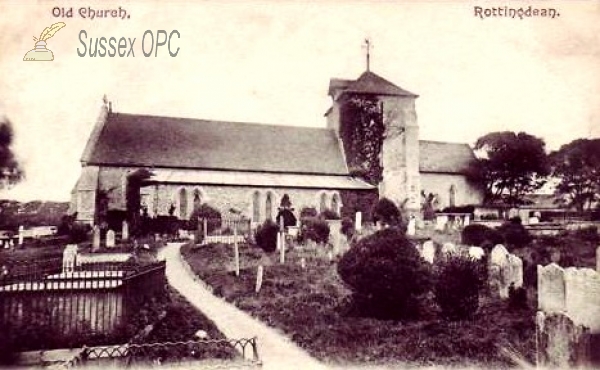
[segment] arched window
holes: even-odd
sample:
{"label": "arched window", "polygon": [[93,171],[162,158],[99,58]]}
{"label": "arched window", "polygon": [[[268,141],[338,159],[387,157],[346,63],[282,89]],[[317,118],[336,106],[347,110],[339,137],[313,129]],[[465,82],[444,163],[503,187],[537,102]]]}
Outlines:
{"label": "arched window", "polygon": [[336,193],[334,193],[331,200],[331,210],[338,214],[340,213],[340,202],[339,195]]}
{"label": "arched window", "polygon": [[272,192],[269,191],[266,196],[265,207],[265,219],[268,220],[273,220],[272,208],[273,196]]}
{"label": "arched window", "polygon": [[188,210],[188,204],[187,193],[186,189],[182,188],[179,192],[179,209],[180,219],[185,219],[187,218]]}
{"label": "arched window", "polygon": [[452,184],[449,190],[449,205],[450,207],[454,207],[456,203],[456,189],[454,184]]}
{"label": "arched window", "polygon": [[252,218],[254,222],[259,222],[260,218],[260,194],[257,190],[253,193],[252,204]]}
{"label": "arched window", "polygon": [[193,195],[193,204],[194,210],[199,209],[202,204],[202,194],[200,190],[199,189],[195,189]]}
{"label": "arched window", "polygon": [[326,193],[322,193],[320,196],[320,201],[319,212],[321,213],[325,211],[327,207],[327,195]]}

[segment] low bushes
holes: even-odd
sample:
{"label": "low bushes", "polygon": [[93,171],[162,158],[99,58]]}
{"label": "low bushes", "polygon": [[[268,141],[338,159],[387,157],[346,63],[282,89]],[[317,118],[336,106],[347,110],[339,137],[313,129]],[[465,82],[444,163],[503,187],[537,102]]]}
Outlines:
{"label": "low bushes", "polygon": [[476,313],[479,306],[479,293],[484,283],[483,276],[483,270],[486,268],[476,260],[466,257],[451,255],[439,262],[434,289],[436,303],[440,307],[442,315],[449,320],[459,320],[471,318]]}
{"label": "low bushes", "polygon": [[529,233],[522,224],[521,219],[516,217],[501,225],[497,230],[502,236],[509,250],[526,246],[533,240]]}
{"label": "low bushes", "polygon": [[329,239],[330,229],[329,224],[324,219],[318,218],[307,218],[303,219],[299,235],[298,236],[298,241],[302,243],[308,240],[312,240],[318,243],[327,243]]}
{"label": "low bushes", "polygon": [[504,244],[504,237],[497,231],[487,226],[479,224],[471,224],[464,228],[461,235],[461,243],[465,245],[479,246],[488,252],[497,244]]}
{"label": "low bushes", "polygon": [[385,319],[396,319],[413,317],[418,314],[417,297],[428,290],[430,283],[429,270],[416,249],[403,233],[396,229],[390,228],[378,232],[361,240],[344,255],[338,265],[338,272],[343,281],[352,291],[352,304],[357,315]]}
{"label": "low bushes", "polygon": [[257,228],[255,234],[255,238],[256,244],[266,252],[271,253],[275,251],[277,247],[277,234],[279,230],[279,226],[270,220],[266,220],[264,223]]}

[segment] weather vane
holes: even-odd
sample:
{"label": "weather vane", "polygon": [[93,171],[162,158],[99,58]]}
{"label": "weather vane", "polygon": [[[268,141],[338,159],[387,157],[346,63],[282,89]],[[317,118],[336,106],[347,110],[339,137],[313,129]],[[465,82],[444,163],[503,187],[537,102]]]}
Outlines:
{"label": "weather vane", "polygon": [[39,38],[33,37],[34,41],[36,41],[35,48],[26,53],[23,59],[25,61],[52,61],[54,58],[52,51],[46,48],[46,41],[50,38],[59,30],[66,26],[66,24],[62,22],[58,22],[44,29]]}

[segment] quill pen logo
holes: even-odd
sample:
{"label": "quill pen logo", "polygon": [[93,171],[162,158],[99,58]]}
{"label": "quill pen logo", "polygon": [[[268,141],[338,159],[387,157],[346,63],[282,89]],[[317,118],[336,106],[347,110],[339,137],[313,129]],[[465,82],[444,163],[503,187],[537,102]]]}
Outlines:
{"label": "quill pen logo", "polygon": [[46,48],[46,41],[53,36],[59,30],[66,26],[66,24],[62,22],[58,22],[44,29],[39,38],[33,37],[34,41],[36,41],[35,48],[31,50],[26,53],[23,59],[25,61],[53,61],[54,57],[52,51]]}

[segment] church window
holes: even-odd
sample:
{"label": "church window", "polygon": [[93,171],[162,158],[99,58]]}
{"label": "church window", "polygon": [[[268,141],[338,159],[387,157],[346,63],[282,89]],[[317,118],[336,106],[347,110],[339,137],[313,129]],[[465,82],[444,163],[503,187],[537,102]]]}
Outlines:
{"label": "church window", "polygon": [[319,211],[320,213],[324,212],[327,208],[327,195],[326,193],[322,193],[320,196],[320,204]]}
{"label": "church window", "polygon": [[179,192],[179,207],[180,219],[186,219],[187,217],[188,209],[188,204],[187,193],[186,189],[182,188]]}
{"label": "church window", "polygon": [[265,207],[265,218],[268,220],[273,220],[272,207],[273,200],[273,196],[272,192],[268,192],[266,196]]}
{"label": "church window", "polygon": [[449,191],[449,205],[450,207],[454,207],[456,204],[456,189],[454,184],[452,184]]}
{"label": "church window", "polygon": [[254,222],[259,222],[260,216],[260,194],[257,190],[253,193],[252,206],[252,217]]}
{"label": "church window", "polygon": [[331,202],[331,210],[339,214],[340,211],[339,206],[340,203],[339,196],[336,192],[335,194],[333,194]]}

